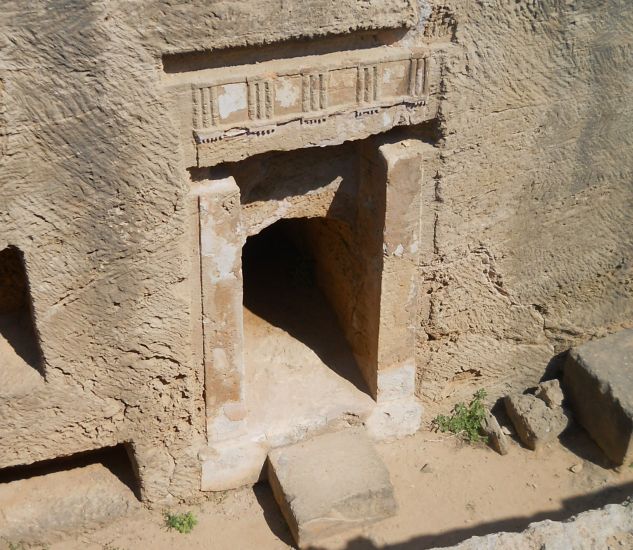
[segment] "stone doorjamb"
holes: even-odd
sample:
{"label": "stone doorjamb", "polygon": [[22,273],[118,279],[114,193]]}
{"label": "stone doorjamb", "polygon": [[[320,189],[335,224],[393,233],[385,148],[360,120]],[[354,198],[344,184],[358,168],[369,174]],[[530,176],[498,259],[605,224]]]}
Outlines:
{"label": "stone doorjamb", "polygon": [[[421,408],[415,397],[415,333],[417,305],[417,269],[420,250],[420,230],[423,169],[426,145],[416,140],[382,143],[375,137],[362,146],[361,182],[358,199],[357,232],[371,231],[379,241],[379,278],[373,290],[373,311],[366,321],[374,326],[369,332],[375,341],[364,344],[362,355],[355,352],[360,348],[351,336],[346,334],[376,403],[376,410],[364,421],[370,433],[377,438],[401,436],[413,433],[420,426]],[[241,223],[240,190],[234,178],[230,176],[197,182],[198,205],[206,412],[208,447],[199,452],[202,465],[202,490],[224,490],[257,482],[270,446],[263,434],[250,430],[244,384],[242,286],[241,253],[246,237]]]}

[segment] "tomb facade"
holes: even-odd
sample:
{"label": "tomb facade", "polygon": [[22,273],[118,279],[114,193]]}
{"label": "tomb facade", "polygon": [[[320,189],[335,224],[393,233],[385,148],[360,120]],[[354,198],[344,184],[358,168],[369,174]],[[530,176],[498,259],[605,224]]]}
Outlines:
{"label": "tomb facade", "polygon": [[623,3],[544,0],[535,5],[449,0],[326,0],[77,2],[60,7],[38,0],[28,3],[9,0],[0,16],[0,460],[0,471],[112,447],[127,450],[142,501],[162,503],[192,499],[202,491],[225,490],[257,482],[269,451],[340,426],[363,426],[374,439],[402,437],[415,432],[438,406],[462,400],[484,386],[492,399],[533,384],[557,367],[565,349],[631,324],[633,318],[631,189],[633,112],[631,105],[631,10]]}

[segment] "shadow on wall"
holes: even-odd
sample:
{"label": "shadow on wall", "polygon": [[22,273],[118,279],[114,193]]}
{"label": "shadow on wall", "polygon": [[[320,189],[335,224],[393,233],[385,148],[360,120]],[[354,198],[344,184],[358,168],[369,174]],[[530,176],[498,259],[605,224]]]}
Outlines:
{"label": "shadow on wall", "polygon": [[0,251],[0,345],[1,355],[11,361],[11,356],[20,358],[27,365],[39,371],[41,367],[41,354],[33,318],[28,282],[23,255],[20,250],[12,246]]}
{"label": "shadow on wall", "polygon": [[315,147],[289,151],[265,153],[251,157],[235,163],[229,163],[225,165],[230,173],[234,176],[240,189],[242,206],[256,202],[272,200],[281,201],[288,198],[307,195],[312,192],[326,187],[340,179],[340,183],[334,202],[343,203],[338,207],[333,203],[334,210],[345,211],[345,207],[353,209],[357,191],[358,151],[357,142],[348,142],[340,145],[325,147]]}

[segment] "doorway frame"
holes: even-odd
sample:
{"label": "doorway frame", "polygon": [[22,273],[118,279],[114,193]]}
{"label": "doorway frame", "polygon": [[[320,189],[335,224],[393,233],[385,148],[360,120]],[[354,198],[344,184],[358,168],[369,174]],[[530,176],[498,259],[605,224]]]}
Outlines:
{"label": "doorway frame", "polygon": [[[424,183],[424,160],[430,157],[432,146],[412,139],[390,141],[387,136],[368,138],[359,144],[360,178],[354,232],[368,236],[370,249],[378,252],[369,264],[378,271],[374,288],[367,288],[367,294],[374,303],[365,306],[365,324],[372,328],[359,337],[357,318],[341,323],[363,376],[376,403],[376,416],[368,420],[367,426],[371,434],[378,438],[404,435],[414,432],[419,427],[422,410],[415,398],[416,363],[415,356],[418,298],[418,266],[420,253],[428,247],[431,234],[422,239],[422,206],[429,203],[431,190]],[[208,446],[199,453],[202,464],[202,490],[225,490],[256,482],[270,447],[264,435],[249,428],[248,397],[245,391],[242,258],[242,248],[246,241],[246,232],[242,222],[240,190],[235,178],[226,174],[215,177],[210,172],[191,189],[196,202],[202,329],[202,342],[207,438]]]}

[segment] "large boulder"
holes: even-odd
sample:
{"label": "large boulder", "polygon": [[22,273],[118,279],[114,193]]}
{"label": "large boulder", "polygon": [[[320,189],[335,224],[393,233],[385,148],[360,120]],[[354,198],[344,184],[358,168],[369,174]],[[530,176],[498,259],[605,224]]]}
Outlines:
{"label": "large boulder", "polygon": [[623,330],[610,336],[592,341],[571,350],[564,367],[564,382],[565,392],[577,420],[611,460],[618,464],[633,462],[633,330]]}

